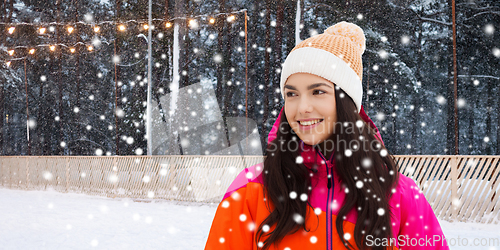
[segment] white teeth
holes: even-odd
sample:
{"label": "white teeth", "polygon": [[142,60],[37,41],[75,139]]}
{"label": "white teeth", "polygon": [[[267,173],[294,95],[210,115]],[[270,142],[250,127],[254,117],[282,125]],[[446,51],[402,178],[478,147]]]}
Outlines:
{"label": "white teeth", "polygon": [[305,121],[299,121],[300,124],[304,126],[309,126],[317,123],[321,121],[318,119],[317,120]]}

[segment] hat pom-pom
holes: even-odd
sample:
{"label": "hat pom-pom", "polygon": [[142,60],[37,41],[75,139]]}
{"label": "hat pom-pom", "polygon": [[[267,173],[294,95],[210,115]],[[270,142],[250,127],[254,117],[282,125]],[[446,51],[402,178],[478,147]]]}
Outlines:
{"label": "hat pom-pom", "polygon": [[365,50],[365,42],[366,40],[362,29],[358,26],[352,23],[349,23],[344,21],[339,23],[338,23],[328,28],[324,33],[326,34],[342,36],[349,38],[350,40],[359,46],[361,54],[363,54]]}

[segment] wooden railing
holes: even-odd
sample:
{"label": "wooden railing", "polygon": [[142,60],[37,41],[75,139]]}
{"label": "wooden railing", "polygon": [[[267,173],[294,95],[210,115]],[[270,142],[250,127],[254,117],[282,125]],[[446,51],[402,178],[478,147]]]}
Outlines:
{"label": "wooden railing", "polygon": [[[183,201],[210,202],[218,203],[236,175],[245,168],[263,162],[263,156],[125,156],[103,157],[79,156],[9,156],[0,158],[0,186],[17,189],[36,190],[52,189],[63,192],[76,192],[113,197],[128,197],[138,199],[163,199]],[[500,220],[500,167],[499,156],[447,156],[397,155],[396,159],[400,167],[400,172],[414,179],[431,205],[438,218],[450,221],[466,221],[497,224]]]}

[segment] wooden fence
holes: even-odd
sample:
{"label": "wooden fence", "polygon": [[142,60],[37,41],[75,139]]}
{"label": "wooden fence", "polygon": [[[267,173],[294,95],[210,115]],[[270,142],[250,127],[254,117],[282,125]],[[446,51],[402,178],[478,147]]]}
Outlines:
{"label": "wooden fence", "polygon": [[[230,184],[237,174],[245,168],[263,162],[263,156],[125,156],[103,157],[81,156],[9,156],[0,158],[0,186],[15,189],[38,190],[52,189],[63,192],[75,192],[112,197],[128,197],[138,199],[163,199],[183,201],[210,202],[219,202]],[[402,173],[416,181],[439,218],[449,221],[461,221],[497,224],[500,220],[500,167],[499,156],[440,156],[400,155],[396,157]]]}

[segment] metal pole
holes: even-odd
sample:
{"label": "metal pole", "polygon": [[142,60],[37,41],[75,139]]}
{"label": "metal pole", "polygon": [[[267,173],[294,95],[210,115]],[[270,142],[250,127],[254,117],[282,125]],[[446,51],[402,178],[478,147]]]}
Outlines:
{"label": "metal pole", "polygon": [[457,60],[456,29],[456,17],[455,0],[452,0],[452,19],[453,41],[453,68],[454,72],[453,76],[454,80],[454,117],[455,139],[455,155],[459,155],[458,130],[458,105],[457,101],[458,97],[457,76]]}
{"label": "metal pole", "polygon": [[148,79],[147,102],[147,113],[146,111],[147,118],[146,122],[147,124],[146,128],[147,142],[147,155],[152,155],[152,140],[151,129],[152,125],[151,116],[152,109],[151,105],[152,85],[152,27],[153,29],[152,22],[152,0],[149,0],[148,27]]}
{"label": "metal pole", "polygon": [[28,88],[27,75],[27,71],[26,56],[24,59],[24,68],[25,82],[26,100],[26,110],[27,120],[26,118],[27,132],[28,150],[27,154],[30,155],[31,155],[31,148],[30,137],[29,118],[29,112],[28,93]]}

